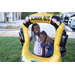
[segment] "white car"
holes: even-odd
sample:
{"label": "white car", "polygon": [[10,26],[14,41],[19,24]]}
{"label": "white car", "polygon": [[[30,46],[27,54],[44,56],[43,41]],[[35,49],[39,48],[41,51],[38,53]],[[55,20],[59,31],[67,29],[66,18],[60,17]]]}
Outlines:
{"label": "white car", "polygon": [[68,26],[73,29],[75,29],[75,15],[74,17],[70,17],[69,21],[68,22]]}

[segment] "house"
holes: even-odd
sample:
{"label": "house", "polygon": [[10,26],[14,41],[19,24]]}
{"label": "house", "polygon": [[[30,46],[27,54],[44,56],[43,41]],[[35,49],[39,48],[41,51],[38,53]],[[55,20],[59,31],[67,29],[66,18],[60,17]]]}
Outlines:
{"label": "house", "polygon": [[11,22],[21,20],[21,12],[0,12],[0,22],[6,22],[4,23],[8,22]]}

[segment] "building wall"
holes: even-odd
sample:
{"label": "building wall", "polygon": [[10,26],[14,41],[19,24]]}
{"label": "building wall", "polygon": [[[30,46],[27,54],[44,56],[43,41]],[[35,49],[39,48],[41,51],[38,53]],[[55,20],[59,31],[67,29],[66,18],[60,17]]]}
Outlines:
{"label": "building wall", "polygon": [[0,22],[4,22],[4,13],[2,12],[0,12]]}
{"label": "building wall", "polygon": [[0,12],[0,22],[11,22],[21,20],[21,12]]}

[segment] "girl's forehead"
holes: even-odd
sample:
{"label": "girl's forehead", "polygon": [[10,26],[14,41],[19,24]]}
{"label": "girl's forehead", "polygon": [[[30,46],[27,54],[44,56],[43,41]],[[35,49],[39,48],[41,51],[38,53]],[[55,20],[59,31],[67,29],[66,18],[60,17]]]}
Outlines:
{"label": "girl's forehead", "polygon": [[39,35],[42,36],[42,34]]}
{"label": "girl's forehead", "polygon": [[40,37],[43,37],[47,35],[40,34]]}
{"label": "girl's forehead", "polygon": [[36,27],[40,27],[37,25],[33,26]]}

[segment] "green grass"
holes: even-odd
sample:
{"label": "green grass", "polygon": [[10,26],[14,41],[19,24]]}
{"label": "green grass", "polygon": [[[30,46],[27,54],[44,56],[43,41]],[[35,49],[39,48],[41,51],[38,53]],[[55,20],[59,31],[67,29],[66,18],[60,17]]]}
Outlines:
{"label": "green grass", "polygon": [[62,58],[62,61],[65,62],[75,62],[75,39],[68,39],[66,45],[66,50],[67,50],[65,55],[66,56]]}
{"label": "green grass", "polygon": [[[21,43],[18,39],[18,37],[0,37],[0,62],[20,62],[21,60],[21,54],[22,48]],[[32,53],[34,54],[33,51],[34,44],[33,46],[34,42],[34,40],[32,40],[30,44],[29,49],[31,52]]]}
{"label": "green grass", "polygon": [[33,51],[35,41],[33,40],[32,40],[29,45],[29,50],[32,54],[36,55],[34,53],[34,49]]}
{"label": "green grass", "polygon": [[[21,55],[22,47],[20,41],[19,42],[18,37],[0,37],[0,62],[20,62],[21,60]],[[62,58],[62,62],[74,62],[75,60],[75,46],[74,48],[75,44],[75,39],[68,39],[66,44],[66,48],[67,52],[66,51],[65,57]],[[30,52],[33,54],[34,41],[33,39],[30,43],[29,48]]]}
{"label": "green grass", "polygon": [[19,42],[18,37],[0,37],[0,62],[19,62],[20,60],[22,47],[20,41]]}

